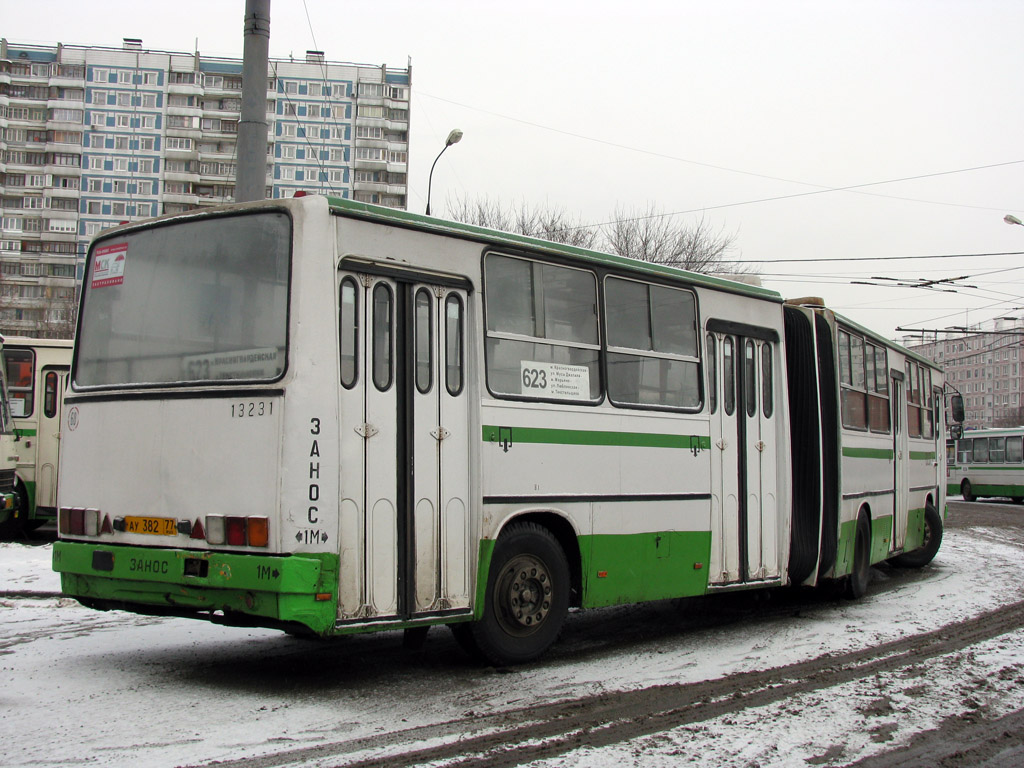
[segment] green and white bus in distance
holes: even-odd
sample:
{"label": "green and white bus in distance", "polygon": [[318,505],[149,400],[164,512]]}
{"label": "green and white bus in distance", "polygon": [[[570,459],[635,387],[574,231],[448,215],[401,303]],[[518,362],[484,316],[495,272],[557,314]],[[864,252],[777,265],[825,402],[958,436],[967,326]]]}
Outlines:
{"label": "green and white bus in distance", "polygon": [[8,382],[8,395],[15,433],[18,439],[18,459],[16,485],[24,528],[30,529],[49,522],[55,522],[57,517],[57,484],[61,438],[63,396],[68,384],[73,344],[72,340],[64,340],[9,337],[4,344],[3,360]]}
{"label": "green and white bus in distance", "polygon": [[987,429],[968,432],[955,441],[955,451],[947,468],[947,494],[952,495],[961,495],[965,501],[972,501],[980,497],[1006,497],[1017,503],[1024,502],[1024,426],[1001,429]]}
{"label": "green and white bus in distance", "polygon": [[[0,366],[0,538],[9,538],[20,534],[24,529],[24,520],[22,508],[15,486],[19,447],[14,429],[8,398],[7,378],[3,366]],[[3,339],[0,337],[0,355],[3,351]]]}
{"label": "green and white bus in distance", "polygon": [[66,409],[59,491],[59,535],[52,557],[65,593],[94,608],[201,617],[225,624],[266,626],[323,636],[448,623],[464,646],[495,664],[535,659],[556,639],[568,610],[752,588],[843,581],[852,597],[865,592],[871,564],[890,559],[919,567],[939,549],[945,498],[941,369],[809,300],[790,303],[766,289],[652,264],[335,198],[313,196],[189,212],[107,231],[91,245]]}

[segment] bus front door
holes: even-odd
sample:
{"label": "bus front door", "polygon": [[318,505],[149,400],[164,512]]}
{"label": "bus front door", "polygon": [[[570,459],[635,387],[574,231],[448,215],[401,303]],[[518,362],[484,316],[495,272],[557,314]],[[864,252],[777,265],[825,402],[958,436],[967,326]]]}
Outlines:
{"label": "bus front door", "polygon": [[340,282],[342,367],[341,374],[342,466],[341,535],[342,556],[339,596],[339,619],[389,617],[405,619],[468,609],[469,603],[469,413],[465,366],[466,289],[344,273]]}
{"label": "bus front door", "polygon": [[38,431],[36,439],[36,496],[35,501],[37,513],[43,512],[55,515],[57,500],[57,475],[61,436],[63,398],[69,376],[69,368],[65,366],[43,366],[40,377],[40,383],[43,388],[42,406],[39,415]]}
{"label": "bus front door", "polygon": [[712,459],[712,548],[709,584],[714,587],[780,578],[777,470],[776,373],[777,336],[772,330],[711,321],[708,326],[709,331],[726,331],[716,334],[715,352],[720,391],[711,421]]}

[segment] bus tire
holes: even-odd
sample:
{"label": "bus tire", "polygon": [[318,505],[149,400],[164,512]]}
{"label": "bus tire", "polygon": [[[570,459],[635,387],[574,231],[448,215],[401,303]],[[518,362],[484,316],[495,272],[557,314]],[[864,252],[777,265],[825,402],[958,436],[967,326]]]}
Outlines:
{"label": "bus tire", "polygon": [[913,551],[896,556],[890,560],[891,564],[901,567],[920,568],[928,564],[933,560],[941,545],[943,530],[942,520],[933,504],[929,501],[926,505],[925,512],[925,520],[924,541],[921,547]]}
{"label": "bus tire", "polygon": [[489,571],[483,615],[479,621],[453,627],[457,639],[463,647],[470,645],[479,657],[496,666],[524,663],[536,659],[554,643],[558,636],[568,611],[570,591],[570,573],[567,559],[561,547],[550,531],[534,523],[512,523],[499,537],[496,543]]}
{"label": "bus tire", "polygon": [[968,502],[973,502],[976,498],[972,491],[972,486],[969,480],[965,478],[961,483],[961,494],[964,500]]}
{"label": "bus tire", "polygon": [[853,561],[853,569],[846,579],[844,592],[847,599],[858,599],[866,593],[870,581],[871,571],[870,557],[871,549],[871,531],[867,515],[862,511],[858,518],[855,537]]}

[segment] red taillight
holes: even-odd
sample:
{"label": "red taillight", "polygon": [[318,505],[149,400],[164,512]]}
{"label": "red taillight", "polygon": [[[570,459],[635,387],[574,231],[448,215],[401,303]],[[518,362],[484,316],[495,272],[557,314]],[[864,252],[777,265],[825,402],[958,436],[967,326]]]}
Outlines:
{"label": "red taillight", "polygon": [[191,537],[195,539],[204,539],[211,545],[251,546],[265,548],[269,546],[269,518],[260,516],[249,517],[237,516],[206,515],[205,520],[205,531],[201,522],[197,520],[192,529]]}
{"label": "red taillight", "polygon": [[246,519],[243,517],[237,517],[229,516],[225,518],[226,530],[226,544],[234,546],[245,546],[247,542],[246,539]]}
{"label": "red taillight", "polygon": [[100,511],[92,508],[61,508],[58,513],[58,532],[62,534],[84,536],[97,536],[100,532]]}

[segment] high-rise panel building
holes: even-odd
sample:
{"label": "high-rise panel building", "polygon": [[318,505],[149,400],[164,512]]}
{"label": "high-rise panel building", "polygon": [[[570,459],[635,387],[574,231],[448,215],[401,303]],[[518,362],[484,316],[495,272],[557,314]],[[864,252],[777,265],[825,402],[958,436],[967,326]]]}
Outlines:
{"label": "high-rise panel building", "polygon": [[1024,425],[1024,317],[1003,317],[994,320],[937,333],[933,340],[905,339],[901,342],[914,351],[943,366],[948,390],[962,394],[965,407],[965,429],[975,429]]}
{"label": "high-rise panel building", "polygon": [[[77,281],[81,279],[88,242],[94,235],[118,223],[233,201],[242,85],[242,59],[146,49],[140,40],[125,38],[123,48],[74,45],[23,45],[0,39],[0,334],[67,336],[72,333]],[[270,59],[267,77],[268,140],[266,197],[290,197],[297,191],[323,193],[399,208],[407,206],[408,143],[411,66],[398,68],[327,61],[322,52],[308,51],[304,59]]]}

